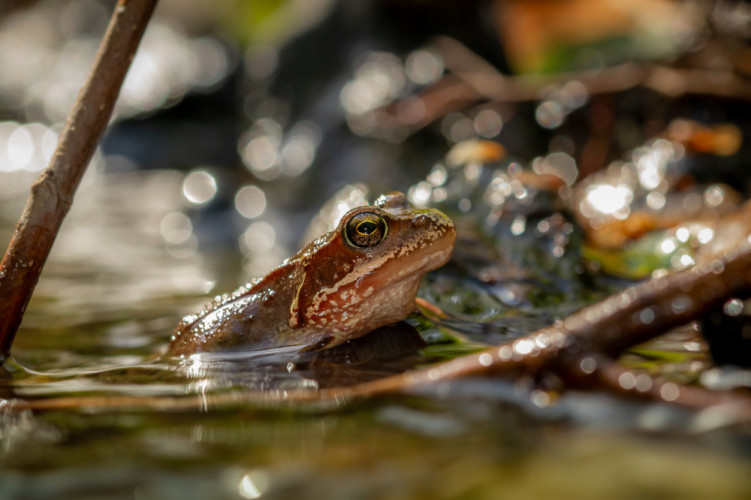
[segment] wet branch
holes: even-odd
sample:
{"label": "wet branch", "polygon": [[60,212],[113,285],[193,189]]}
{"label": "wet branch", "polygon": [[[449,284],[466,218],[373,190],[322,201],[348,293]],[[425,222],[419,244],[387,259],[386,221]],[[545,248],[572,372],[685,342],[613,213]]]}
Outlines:
{"label": "wet branch", "polygon": [[63,220],[71,205],[79,182],[109,121],[121,86],[146,26],[156,4],[156,0],[119,0],[99,49],[88,79],[80,92],[62,131],[57,148],[47,168],[33,185],[25,208],[0,266],[0,363],[7,357],[24,312]]}

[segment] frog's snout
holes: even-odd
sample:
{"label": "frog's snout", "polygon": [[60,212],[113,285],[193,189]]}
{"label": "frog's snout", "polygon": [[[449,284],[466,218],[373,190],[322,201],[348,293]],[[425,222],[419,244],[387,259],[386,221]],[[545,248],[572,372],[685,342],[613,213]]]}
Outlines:
{"label": "frog's snout", "polygon": [[456,232],[455,227],[451,219],[441,211],[435,209],[431,209],[415,215],[412,221],[415,228],[429,235],[434,242],[433,244],[439,244],[442,248],[452,247],[456,238]]}
{"label": "frog's snout", "polygon": [[454,230],[454,225],[451,219],[441,211],[434,209],[429,210],[425,211],[418,214],[414,217],[413,222],[416,226],[428,226],[429,229],[435,229]]}

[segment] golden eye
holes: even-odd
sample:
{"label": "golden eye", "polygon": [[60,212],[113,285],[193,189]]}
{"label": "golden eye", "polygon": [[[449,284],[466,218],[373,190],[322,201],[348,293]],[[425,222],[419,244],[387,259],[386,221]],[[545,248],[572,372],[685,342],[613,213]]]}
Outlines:
{"label": "golden eye", "polygon": [[363,212],[355,215],[348,221],[343,231],[346,241],[354,247],[364,248],[376,245],[384,239],[388,231],[385,220],[378,214],[371,212]]}

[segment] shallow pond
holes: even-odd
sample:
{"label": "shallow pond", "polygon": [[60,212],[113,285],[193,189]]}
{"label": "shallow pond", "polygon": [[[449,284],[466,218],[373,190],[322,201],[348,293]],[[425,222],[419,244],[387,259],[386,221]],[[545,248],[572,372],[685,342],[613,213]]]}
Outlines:
{"label": "shallow pond", "polygon": [[[53,249],[0,378],[0,499],[179,499],[324,498],[342,499],[649,498],[751,498],[751,428],[748,418],[712,410],[692,413],[670,405],[623,400],[608,392],[544,391],[530,379],[506,377],[463,379],[366,399],[314,398],[318,391],[379,379],[530,333],[625,285],[614,277],[585,283],[579,252],[582,221],[561,215],[560,199],[513,176],[524,174],[514,155],[566,181],[565,193],[605,203],[618,237],[627,233],[618,218],[637,192],[654,212],[686,211],[687,194],[671,205],[662,189],[666,140],[650,142],[675,117],[701,117],[723,134],[685,120],[675,122],[673,142],[694,129],[688,148],[715,142],[713,154],[699,154],[705,171],[677,168],[698,178],[705,195],[724,191],[702,184],[722,180],[747,193],[748,147],[736,154],[750,114],[741,100],[678,98],[672,70],[666,96],[648,86],[643,93],[619,90],[597,97],[578,79],[536,90],[516,103],[492,99],[461,81],[490,70],[491,83],[516,64],[519,18],[511,16],[498,34],[492,30],[488,6],[523,6],[525,2],[367,2],[355,9],[350,2],[180,2],[152,22],[119,103],[118,116],[97,155],[110,173],[88,173]],[[460,231],[455,260],[426,279],[418,295],[451,315],[440,321],[428,311],[321,354],[302,354],[279,351],[163,362],[158,358],[180,319],[210,299],[264,273],[292,254],[313,211],[335,191],[350,182],[366,182],[372,189],[403,189],[429,206],[452,199],[475,232]],[[50,157],[58,129],[76,95],[107,20],[112,2],[46,0],[8,3],[19,16],[0,19],[0,60],[15,71],[0,72],[0,213],[0,242],[8,241],[34,177]],[[686,59],[711,61],[687,71],[716,69],[723,82],[734,63],[743,80],[747,75],[745,34],[733,39],[735,3],[660,2],[689,8],[691,17],[647,11],[645,16],[663,38],[675,32],[686,54],[671,51],[663,63]],[[749,371],[711,367],[704,342],[691,324],[625,354],[619,362],[678,382],[751,387]],[[305,20],[319,25],[277,50],[264,44],[244,50],[212,20],[218,11],[272,10],[275,4],[335,7]],[[686,238],[662,233],[626,256],[595,255],[632,280],[684,256]],[[572,187],[576,171],[591,175],[617,157],[632,167],[609,169],[634,181],[642,175],[654,192],[630,191],[623,178]],[[477,137],[495,140],[481,148],[498,164],[486,171],[475,160],[443,158],[447,147]],[[581,58],[608,64],[592,46],[582,46]],[[259,31],[236,15],[244,39]],[[193,18],[194,31],[167,21]],[[664,48],[660,37],[633,47]],[[552,60],[575,60],[555,46]],[[311,395],[306,401],[288,402],[287,393]],[[694,20],[727,11],[706,26]],[[614,44],[615,64],[629,52]],[[599,22],[598,10],[574,9]],[[654,252],[659,242],[672,244],[670,252]],[[478,193],[491,197],[481,214]],[[644,269],[645,255],[663,258]],[[690,25],[698,38],[688,46]]]}
{"label": "shallow pond", "polygon": [[[603,393],[566,393],[554,400],[541,399],[529,381],[497,378],[463,380],[366,400],[286,403],[278,399],[255,400],[258,391],[310,390],[371,380],[459,353],[461,349],[441,341],[446,332],[420,316],[324,354],[303,356],[277,352],[253,357],[192,360],[181,365],[152,362],[182,315],[198,308],[208,294],[229,289],[247,279],[240,254],[196,250],[187,237],[182,242],[168,232],[183,209],[182,175],[173,172],[91,175],[78,197],[39,284],[16,341],[0,401],[0,498],[138,499],[177,498],[583,498],[747,498],[751,494],[749,426],[726,425],[712,415],[691,413],[668,406],[624,401]],[[682,373],[691,373],[686,365],[705,361],[702,351],[690,353],[690,331],[652,346],[664,352],[678,350]],[[19,175],[5,195],[3,220],[11,220],[30,178]],[[24,401],[60,400],[76,402],[70,407],[33,412],[24,408]],[[432,298],[452,274],[434,275],[420,294]],[[515,329],[534,329],[537,319],[517,319]],[[103,405],[101,396],[120,396],[116,406]],[[455,332],[473,334],[470,321]]]}

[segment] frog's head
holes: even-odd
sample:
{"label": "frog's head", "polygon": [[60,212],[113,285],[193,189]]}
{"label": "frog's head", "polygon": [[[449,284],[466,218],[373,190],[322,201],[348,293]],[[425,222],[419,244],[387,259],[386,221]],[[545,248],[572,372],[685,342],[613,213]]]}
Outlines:
{"label": "frog's head", "polygon": [[290,310],[290,326],[294,328],[303,327],[325,330],[332,335],[324,342],[329,346],[362,335],[380,326],[401,320],[414,310],[414,298],[422,276],[447,262],[454,245],[456,233],[452,220],[436,209],[414,209],[403,193],[390,193],[380,197],[373,205],[355,208],[344,215],[336,229],[315,241],[300,255],[303,277]]}

